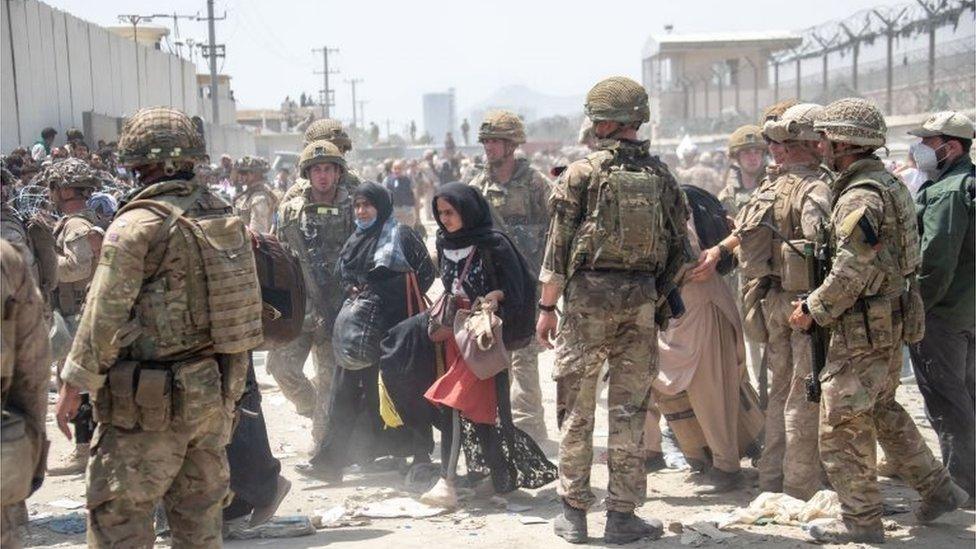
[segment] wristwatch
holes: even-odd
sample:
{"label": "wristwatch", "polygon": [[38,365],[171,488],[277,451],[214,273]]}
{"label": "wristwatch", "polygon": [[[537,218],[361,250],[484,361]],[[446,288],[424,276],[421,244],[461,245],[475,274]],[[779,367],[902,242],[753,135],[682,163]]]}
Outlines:
{"label": "wristwatch", "polygon": [[556,310],[556,305],[544,305],[543,303],[539,302],[537,305],[539,310],[546,312],[555,312]]}
{"label": "wristwatch", "polygon": [[804,314],[809,315],[810,315],[810,310],[806,301],[807,300],[805,300],[801,302],[801,310]]}
{"label": "wristwatch", "polygon": [[717,247],[720,253],[720,261],[724,261],[732,256],[731,252],[725,245],[720,243]]}

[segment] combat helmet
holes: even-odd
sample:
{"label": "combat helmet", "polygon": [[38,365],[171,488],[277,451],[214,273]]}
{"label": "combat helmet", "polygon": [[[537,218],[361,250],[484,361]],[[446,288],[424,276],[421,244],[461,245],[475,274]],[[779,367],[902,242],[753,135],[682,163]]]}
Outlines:
{"label": "combat helmet", "polygon": [[52,190],[64,188],[97,189],[101,183],[97,173],[84,161],[74,158],[69,158],[45,167],[38,176],[38,183]]}
{"label": "combat helmet", "polygon": [[118,145],[119,161],[126,166],[133,167],[155,163],[166,163],[170,170],[175,162],[195,162],[207,154],[203,136],[189,117],[182,112],[168,107],[152,107],[141,109],[125,122]]}
{"label": "combat helmet", "polygon": [[766,146],[762,134],[762,129],[758,126],[749,124],[739,127],[730,135],[728,143],[728,155],[734,155],[742,150],[754,148],[766,150]]}
{"label": "combat helmet", "polygon": [[795,105],[799,104],[799,101],[793,98],[789,98],[778,102],[768,106],[763,111],[761,120],[759,122],[760,126],[763,126],[767,121],[774,120],[779,120],[786,110]]}
{"label": "combat helmet", "polygon": [[764,124],[763,133],[770,139],[779,143],[787,141],[820,141],[820,136],[814,129],[814,121],[825,111],[823,106],[813,103],[801,103],[788,108],[778,120],[769,120]]}
{"label": "combat helmet", "polygon": [[263,157],[246,155],[234,162],[233,169],[241,173],[249,173],[266,174],[270,169],[270,165]]}
{"label": "combat helmet", "polygon": [[322,118],[314,121],[308,126],[304,134],[304,143],[307,145],[315,141],[325,140],[331,142],[339,148],[341,153],[345,153],[352,149],[352,144],[351,139],[338,120],[327,118]]}
{"label": "combat helmet", "polygon": [[503,110],[496,110],[486,114],[479,128],[478,135],[479,142],[483,142],[488,139],[501,139],[509,141],[517,145],[525,143],[526,139],[523,122],[515,113]]}
{"label": "combat helmet", "polygon": [[587,116],[594,122],[605,121],[613,121],[626,124],[635,123],[645,123],[649,121],[649,105],[647,92],[642,86],[630,78],[619,76],[615,76],[603,80],[594,85],[587,94],[584,109]]}
{"label": "combat helmet", "polygon": [[327,163],[332,163],[338,165],[344,172],[346,169],[346,162],[338,146],[327,140],[318,140],[310,143],[304,148],[299,158],[299,170],[302,177],[308,178],[307,172],[310,167],[316,164]]}
{"label": "combat helmet", "polygon": [[814,129],[825,136],[829,141],[876,148],[884,147],[887,128],[882,112],[873,104],[866,100],[858,98],[844,98],[828,104],[814,122]]}

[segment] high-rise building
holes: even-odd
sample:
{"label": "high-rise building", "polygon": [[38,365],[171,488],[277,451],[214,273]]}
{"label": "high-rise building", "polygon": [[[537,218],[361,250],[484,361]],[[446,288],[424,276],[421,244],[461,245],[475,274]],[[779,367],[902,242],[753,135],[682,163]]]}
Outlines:
{"label": "high-rise building", "polygon": [[454,88],[449,88],[446,93],[429,93],[423,95],[423,113],[424,131],[429,134],[435,144],[443,144],[448,131],[457,133],[456,101]]}

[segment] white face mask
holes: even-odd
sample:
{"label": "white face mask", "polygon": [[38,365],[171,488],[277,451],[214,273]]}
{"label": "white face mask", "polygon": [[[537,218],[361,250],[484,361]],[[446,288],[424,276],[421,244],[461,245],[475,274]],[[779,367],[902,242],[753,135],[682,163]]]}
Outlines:
{"label": "white face mask", "polygon": [[930,175],[938,172],[940,161],[937,156],[937,152],[946,146],[945,142],[936,149],[934,149],[920,141],[910,145],[909,153],[915,161],[917,168],[921,171]]}

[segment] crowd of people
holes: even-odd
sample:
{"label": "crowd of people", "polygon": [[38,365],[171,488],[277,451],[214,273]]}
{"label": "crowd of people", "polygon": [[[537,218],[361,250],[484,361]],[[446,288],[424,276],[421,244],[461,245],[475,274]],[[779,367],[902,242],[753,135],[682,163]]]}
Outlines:
{"label": "crowd of people", "polygon": [[[312,419],[312,448],[297,473],[337,484],[353,463],[368,468],[391,456],[423,503],[454,509],[465,491],[487,478],[498,494],[557,482],[563,510],[553,523],[555,534],[575,544],[587,541],[595,411],[601,378],[606,381],[609,424],[606,542],[621,543],[662,536],[662,522],[637,516],[650,474],[663,468],[662,416],[707,494],[741,489],[743,458],[753,458],[761,490],[807,499],[826,486],[838,493],[843,520],[810,532],[819,541],[883,542],[877,444],[887,457],[881,473],[902,478],[923,497],[914,514],[922,524],[974,501],[974,226],[973,122],[958,112],[935,113],[911,134],[919,137],[905,166],[880,159],[888,130],[877,106],[853,97],[824,106],[787,100],[768,107],[758,122],[735,130],[723,151],[701,152],[687,141],[673,155],[655,156],[637,134],[650,115],[646,91],[630,78],[614,77],[596,83],[587,96],[579,143],[525,157],[525,128],[514,112],[490,111],[477,129],[484,156],[466,159],[451,146],[442,154],[351,166],[352,141],[338,121],[323,118],[308,125],[294,179],[257,156],[222,157],[212,166],[197,126],[182,112],[160,107],[141,110],[127,121],[118,142],[89,147],[82,132],[69,129],[65,146],[54,147],[55,129],[3,158],[2,207],[4,445],[23,452],[16,471],[4,470],[3,544],[15,538],[25,499],[47,475],[87,474],[88,540],[92,546],[153,545],[155,508],[164,508],[174,543],[217,545],[228,524],[258,525],[272,517],[292,486],[270,449],[252,353],[267,349],[266,369],[298,414]],[[895,399],[906,345],[941,451],[941,462],[926,445],[911,417]],[[53,367],[59,390],[55,420],[75,450],[47,468],[46,393]],[[538,355],[555,349],[556,410],[544,410]],[[544,453],[547,415],[559,426],[558,464]],[[441,463],[431,462],[438,430]],[[315,379],[303,372],[311,354]]]}

